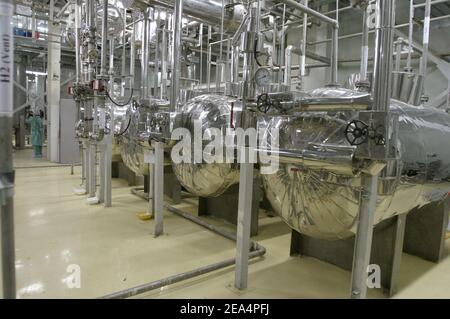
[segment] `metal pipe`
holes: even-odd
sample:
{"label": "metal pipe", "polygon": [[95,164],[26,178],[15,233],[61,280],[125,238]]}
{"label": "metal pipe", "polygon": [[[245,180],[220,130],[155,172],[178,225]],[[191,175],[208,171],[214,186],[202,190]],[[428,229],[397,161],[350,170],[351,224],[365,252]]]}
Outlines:
{"label": "metal pipe", "polygon": [[142,44],[141,57],[141,98],[146,99],[149,97],[148,89],[149,83],[148,77],[149,61],[149,39],[150,35],[149,33],[150,25],[149,21],[151,9],[149,7],[144,13],[144,31]]}
{"label": "metal pipe", "polygon": [[377,11],[379,15],[377,22],[376,34],[374,74],[374,89],[373,93],[375,110],[382,111],[388,111],[390,105],[392,82],[392,74],[393,40],[393,28],[395,24],[395,0],[377,0]]}
{"label": "metal pipe", "polygon": [[403,42],[403,38],[398,38],[395,44],[396,55],[395,58],[395,66],[394,70],[395,70],[393,82],[393,90],[394,94],[396,94],[398,89],[399,81],[399,75],[401,64],[401,55]]}
{"label": "metal pipe", "polygon": [[104,0],[103,2],[102,23],[102,34],[101,55],[101,67],[100,72],[101,76],[106,76],[106,72],[107,50],[107,40],[108,28],[107,24],[108,16],[108,0]]}
{"label": "metal pipe", "polygon": [[11,24],[14,8],[13,1],[9,0],[0,0],[0,57],[0,93],[1,99],[0,106],[0,208],[1,214],[0,218],[1,230],[1,249],[3,298],[10,299],[16,298],[15,254],[14,231],[14,207],[13,203],[14,187],[14,173],[12,157],[12,147],[11,143],[12,139],[13,113],[13,55],[14,41]]}
{"label": "metal pipe", "polygon": [[292,0],[279,0],[280,3],[283,3],[293,8],[300,10],[300,11],[316,18],[335,27],[338,27],[338,21],[329,17],[310,8],[309,7],[299,3]]}
{"label": "metal pipe", "polygon": [[220,33],[219,53],[219,57],[216,61],[216,93],[219,93],[221,80],[222,79],[223,65],[223,41],[224,29],[225,9],[225,0],[222,0],[221,16]]}
{"label": "metal pipe", "polygon": [[363,22],[362,35],[361,56],[360,77],[360,82],[366,82],[367,80],[368,61],[369,41],[369,31],[367,19],[368,18],[367,9],[368,8],[363,8]]}
{"label": "metal pipe", "polygon": [[167,94],[167,31],[166,27],[168,22],[168,18],[166,15],[166,20],[164,26],[162,37],[162,47],[161,74],[161,86],[160,95],[161,99],[162,99],[166,98]]}
{"label": "metal pipe", "polygon": [[[285,65],[286,61],[284,61],[285,51],[285,39],[286,35],[285,30],[285,24],[286,8],[286,4],[284,4],[283,7],[282,23],[281,30],[282,38],[281,36],[280,49],[280,65]],[[283,75],[283,71],[282,73],[280,68],[280,71],[278,75],[279,85],[281,86]]]}
{"label": "metal pipe", "polygon": [[134,90],[134,85],[135,65],[135,31],[136,33],[135,27],[135,23],[134,19],[133,14],[131,15],[133,20],[132,25],[132,33],[130,39],[130,71],[129,69],[130,77],[130,86],[131,90]]}
{"label": "metal pipe", "polygon": [[333,38],[332,45],[331,68],[330,78],[330,84],[333,85],[337,85],[338,83],[338,31],[339,31],[338,27],[333,26],[332,35],[332,40]]}
{"label": "metal pipe", "polygon": [[[213,26],[220,26],[222,19],[222,0],[183,0],[184,13],[189,16],[203,23]],[[243,6],[238,5],[231,7],[226,11],[224,23],[224,29],[232,31],[236,30],[245,10]],[[177,0],[142,0],[139,2],[143,2],[147,5],[160,6],[169,9],[174,9]]]}
{"label": "metal pipe", "polygon": [[[449,0],[434,0],[436,1],[431,1],[431,5],[435,5],[437,4],[449,2]],[[414,4],[414,8],[417,8],[424,7],[428,4],[425,2],[424,3],[416,4]]]}
{"label": "metal pipe", "polygon": [[[339,37],[339,40],[349,39],[355,37],[361,36],[363,32],[357,32],[359,33],[355,33],[342,36]],[[326,39],[322,40],[312,42],[309,42],[308,45],[316,45],[328,43],[329,42],[333,40],[331,39]],[[441,20],[450,18],[450,14],[441,16],[438,17],[430,18],[430,22],[439,21]],[[403,23],[405,24],[401,24],[394,26],[396,27],[393,28],[398,29],[410,26],[409,25],[409,23]],[[368,32],[370,34],[375,32],[376,31],[372,30]],[[425,20],[421,20],[422,23]]]}
{"label": "metal pipe", "polygon": [[175,2],[173,26],[173,36],[172,55],[171,53],[172,61],[172,69],[171,92],[171,96],[170,111],[173,112],[178,108],[179,100],[181,65],[180,59],[181,55],[181,48],[182,26],[183,4],[183,0],[176,0]]}
{"label": "metal pipe", "polygon": [[125,81],[126,75],[126,33],[127,11],[125,7],[123,10],[123,28],[122,45],[123,43],[122,52],[122,63],[121,67],[122,87],[122,96],[125,96],[125,89],[126,79]]}
{"label": "metal pipe", "polygon": [[76,70],[76,83],[79,83],[81,78],[81,71],[80,50],[80,5],[79,0],[75,0],[74,2],[75,16],[75,48]]}
{"label": "metal pipe", "polygon": [[[285,55],[285,66],[284,79],[284,83],[286,86],[290,86],[291,84],[292,61],[292,54],[297,54],[301,56],[303,55],[303,53],[301,49],[291,45],[290,45],[286,48]],[[302,69],[302,65],[300,63],[300,70]]]}
{"label": "metal pipe", "polygon": [[[153,96],[157,96],[157,92],[159,81],[160,62],[159,53],[159,46],[155,45],[154,63],[153,86]],[[153,14],[153,21],[157,22],[156,23],[156,26],[154,42],[157,44],[159,43],[159,39],[160,19],[160,11],[156,11],[156,8]]]}
{"label": "metal pipe", "polygon": [[[425,7],[425,13],[423,29],[423,50],[421,68],[421,72],[420,74],[425,78],[427,74],[428,64],[429,41],[430,35],[430,26],[431,4],[431,0],[426,0]],[[420,92],[422,96],[425,93],[424,90],[425,81],[421,81]]]}
{"label": "metal pipe", "polygon": [[[186,272],[155,281],[142,285],[124,290],[102,297],[102,299],[114,299],[127,298],[173,284],[196,277],[224,268],[235,265],[237,259],[231,258],[226,260],[199,268]],[[166,209],[175,214],[191,221],[211,231],[228,239],[235,241],[237,240],[236,235],[226,231],[216,226],[210,224],[197,217],[182,211],[172,206],[166,205]],[[249,259],[253,259],[265,255],[266,249],[262,246],[252,241],[249,248],[252,250],[249,254]]]}
{"label": "metal pipe", "polygon": [[407,67],[407,71],[410,72],[411,72],[411,61],[412,51],[413,33],[414,27],[413,23],[414,15],[414,0],[410,0],[410,4],[409,21],[408,41],[408,48]]}
{"label": "metal pipe", "polygon": [[199,26],[199,38],[200,56],[199,76],[199,80],[198,85],[199,87],[202,83],[203,79],[203,24],[202,22]]}
{"label": "metal pipe", "polygon": [[[306,75],[306,53],[307,35],[308,17],[307,13],[303,13],[303,22],[302,39],[300,49],[301,50],[300,63],[299,78],[301,87],[303,87],[303,82],[304,78]],[[308,6],[308,0],[304,0],[305,7],[306,6]]]}

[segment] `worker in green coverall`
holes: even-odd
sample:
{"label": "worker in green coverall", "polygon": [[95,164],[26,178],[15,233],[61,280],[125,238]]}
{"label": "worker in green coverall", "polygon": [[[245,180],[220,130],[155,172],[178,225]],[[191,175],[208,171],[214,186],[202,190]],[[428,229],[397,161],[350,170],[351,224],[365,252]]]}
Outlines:
{"label": "worker in green coverall", "polygon": [[34,152],[34,157],[37,158],[42,158],[42,150],[44,130],[43,121],[44,116],[44,112],[41,110],[38,115],[33,115],[32,111],[28,117],[26,121],[26,123],[30,125],[31,127],[31,140]]}

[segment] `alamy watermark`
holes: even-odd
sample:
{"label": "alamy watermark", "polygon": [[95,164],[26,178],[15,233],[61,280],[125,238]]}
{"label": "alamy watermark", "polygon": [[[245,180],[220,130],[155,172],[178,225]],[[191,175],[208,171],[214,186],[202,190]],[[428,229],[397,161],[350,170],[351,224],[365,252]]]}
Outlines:
{"label": "alamy watermark", "polygon": [[226,130],[215,128],[209,128],[203,129],[201,120],[194,120],[193,137],[191,131],[185,128],[177,128],[172,133],[172,140],[178,141],[176,145],[172,148],[171,155],[173,163],[178,164],[184,163],[189,164],[199,164],[204,163],[208,164],[219,163],[259,163],[261,166],[261,174],[273,174],[278,170],[279,166],[278,147],[279,149],[279,132],[277,128],[265,129],[260,129],[250,128],[246,129],[238,128],[226,128]]}
{"label": "alamy watermark", "polygon": [[63,281],[67,286],[70,289],[80,289],[81,287],[81,267],[77,264],[71,264],[67,266],[66,271],[69,275]]}

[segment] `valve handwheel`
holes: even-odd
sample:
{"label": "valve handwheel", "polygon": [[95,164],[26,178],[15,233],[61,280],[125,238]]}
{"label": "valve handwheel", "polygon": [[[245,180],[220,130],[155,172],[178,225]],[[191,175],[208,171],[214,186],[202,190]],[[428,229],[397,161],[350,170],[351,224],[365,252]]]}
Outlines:
{"label": "valve handwheel", "polygon": [[356,146],[360,145],[366,142],[368,138],[368,127],[364,122],[357,120],[352,120],[347,126],[345,130],[345,135],[347,140],[351,145]]}
{"label": "valve handwheel", "polygon": [[259,96],[257,100],[257,107],[259,111],[263,113],[267,113],[272,107],[273,105],[269,95],[266,93],[264,93]]}

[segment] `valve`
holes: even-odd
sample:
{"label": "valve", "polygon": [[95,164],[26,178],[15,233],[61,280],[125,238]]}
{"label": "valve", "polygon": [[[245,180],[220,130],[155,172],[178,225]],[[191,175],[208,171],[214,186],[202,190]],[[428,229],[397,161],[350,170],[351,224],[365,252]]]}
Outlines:
{"label": "valve", "polygon": [[265,113],[266,113],[274,106],[272,101],[270,97],[267,93],[264,93],[259,96],[257,100],[257,108],[260,112]]}
{"label": "valve", "polygon": [[364,122],[357,120],[352,120],[347,126],[345,130],[345,135],[347,140],[352,146],[356,146],[361,145],[366,142],[367,142],[369,135],[369,127]]}

